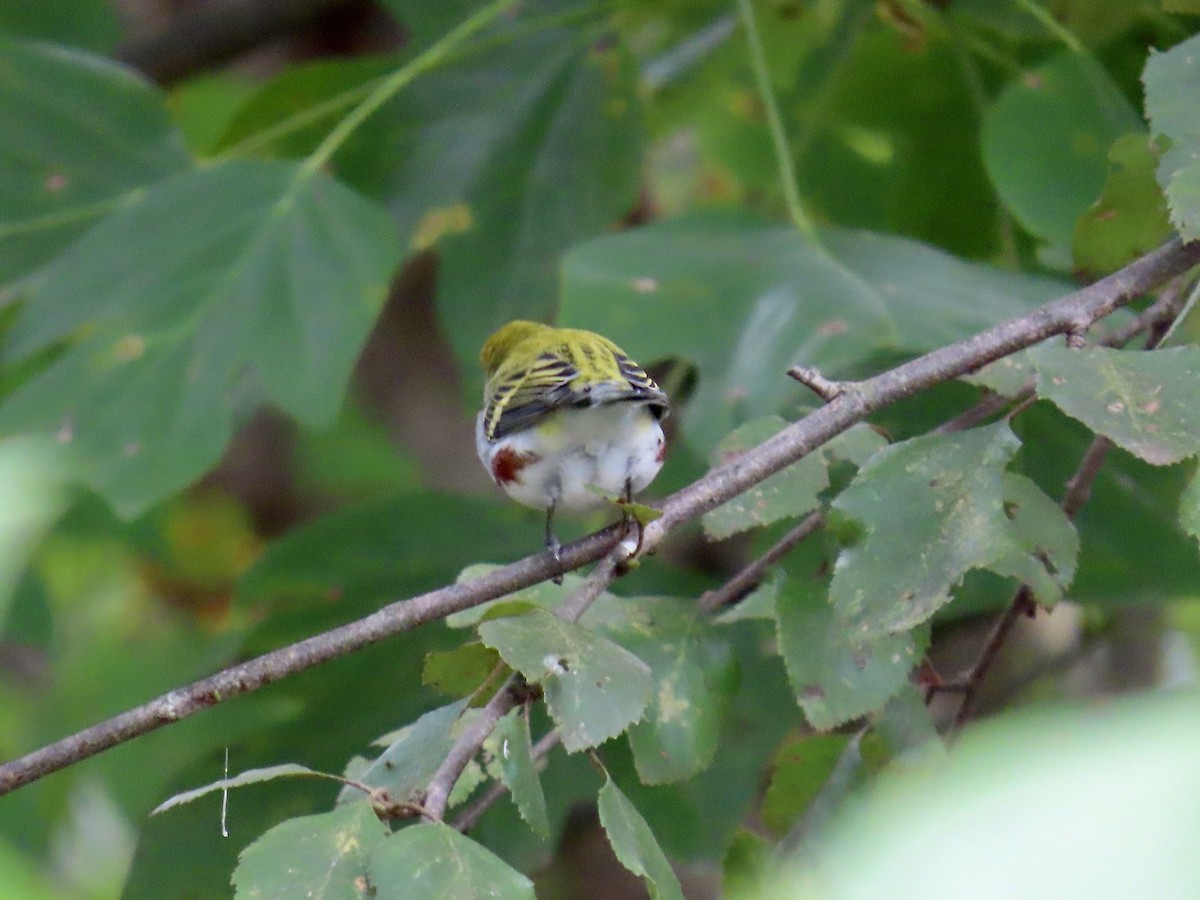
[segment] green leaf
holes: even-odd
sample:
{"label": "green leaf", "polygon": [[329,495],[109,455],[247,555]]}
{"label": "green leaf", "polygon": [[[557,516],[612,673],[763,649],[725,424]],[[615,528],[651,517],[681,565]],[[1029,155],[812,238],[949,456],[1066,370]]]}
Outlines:
{"label": "green leaf", "polygon": [[1006,471],[1003,476],[1004,506],[1018,550],[1005,559],[994,562],[989,566],[995,572],[1012,576],[1028,585],[1039,603],[1049,607],[1058,602],[1074,577],[1079,550],[1079,539],[1074,527],[1059,505],[1050,499],[1031,479]]}
{"label": "green leaf", "polygon": [[[818,496],[829,484],[824,456],[814,452],[766,479],[747,491],[704,515],[703,524],[707,537],[718,540],[751,528],[767,525],[785,518],[799,516],[816,508],[819,502]],[[787,426],[788,422],[776,415],[748,423],[736,429],[718,444],[713,453],[713,464],[718,465],[763,442]]]}
{"label": "green leaf", "polygon": [[826,730],[878,709],[907,683],[908,675],[919,661],[928,641],[928,629],[880,636],[864,635],[847,621],[827,598],[824,581],[788,579],[776,602],[778,645],[791,685],[809,723],[818,730]]}
{"label": "green leaf", "polygon": [[709,681],[724,663],[725,644],[713,640],[712,632],[694,603],[667,598],[644,597],[617,602],[606,629],[612,637],[650,667],[654,688],[642,719],[629,730],[629,740],[639,777],[643,784],[659,784],[687,780],[710,765],[717,750],[720,710]]}
{"label": "green leaf", "polygon": [[550,839],[550,826],[547,814],[546,801],[533,757],[528,719],[521,708],[512,711],[501,720],[495,733],[499,743],[498,755],[502,781],[508,788],[521,817],[537,835],[546,840]]}
{"label": "green leaf", "polygon": [[[510,593],[497,600],[491,601],[454,613],[447,617],[446,624],[453,628],[473,627],[486,618],[498,618],[507,615],[516,615],[532,608],[540,608],[553,611],[558,608],[566,598],[583,584],[584,577],[568,572],[560,586],[551,582],[544,582]],[[460,574],[456,582],[463,583],[490,573],[499,567],[493,564],[476,564],[466,567]]]}
{"label": "green leaf", "polygon": [[[980,872],[989,871],[987,892],[994,897],[1038,896],[1050,885],[1067,885],[1070,896],[1117,900],[1133,892],[1148,897],[1190,897],[1200,891],[1200,877],[1193,862],[1198,815],[1186,799],[1200,793],[1200,773],[1195,766],[1195,747],[1200,738],[1200,715],[1195,691],[1186,690],[1113,700],[1099,716],[1093,706],[1056,704],[1002,715],[967,731],[933,777],[922,770],[885,773],[876,789],[860,796],[822,836],[821,847],[796,878],[783,881],[771,897],[884,897],[909,900],[956,895],[947,885],[976,885]],[[1001,834],[1020,835],[1028,850],[996,866],[996,837]],[[1061,838],[1069,833],[1087,849],[1089,865],[1062,853]]]}
{"label": "green leaf", "polygon": [[371,895],[367,881],[367,864],[372,852],[386,837],[387,829],[376,817],[368,803],[358,802],[324,813],[290,819],[269,830],[243,851],[232,879],[237,900],[289,900],[296,897],[307,897],[316,900],[360,900]]}
{"label": "green leaf", "polygon": [[793,229],[730,216],[697,215],[651,225],[577,245],[564,258],[560,323],[602,332],[643,363],[670,356],[692,361],[700,372],[699,385],[683,420],[684,435],[694,450],[705,454],[739,424],[768,415],[793,413],[803,390],[784,375],[793,364],[813,365],[831,377],[850,373],[881,349],[923,353],[1018,315],[1064,292],[1063,284],[961,261],[933,248],[898,238],[832,229],[821,232],[822,247],[805,243]]}
{"label": "green leaf", "polygon": [[732,606],[725,609],[714,618],[715,622],[724,625],[748,619],[758,619],[775,620],[775,604],[784,580],[783,572],[775,570],[763,582],[744,598]]}
{"label": "green leaf", "polygon": [[330,423],[336,414],[355,359],[380,308],[398,255],[393,227],[381,210],[324,176],[285,164],[234,163],[161,181],[100,223],[45,270],[12,328],[8,352],[18,359],[69,341],[64,353],[0,404],[0,431],[35,430],[58,435],[77,454],[84,482],[101,492],[123,514],[132,515],[193,480],[219,458],[237,420],[265,398],[312,427]]}
{"label": "green leaf", "polygon": [[67,3],[30,3],[23,0],[0,0],[0,32],[60,44],[68,44],[100,53],[108,53],[115,47],[121,33],[121,23],[112,4],[103,0],[73,0]]}
{"label": "green leaf", "polygon": [[816,798],[826,784],[850,739],[850,735],[828,734],[824,735],[808,735],[791,739],[778,748],[772,761],[773,769],[763,801],[763,822],[778,835],[785,835]]}
{"label": "green leaf", "polygon": [[1181,525],[1192,536],[1200,540],[1200,468],[1192,476],[1180,498],[1179,515]]}
{"label": "green leaf", "polygon": [[484,621],[478,629],[484,643],[496,649],[504,660],[531,682],[542,684],[549,711],[558,726],[564,747],[570,752],[596,746],[617,735],[641,718],[654,688],[649,666],[622,647],[582,626],[564,621],[545,611],[535,611],[516,617]]}
{"label": "green leaf", "polygon": [[42,535],[63,510],[68,499],[62,485],[66,477],[65,462],[59,448],[42,440],[15,438],[0,441],[0,496],[4,497],[3,507],[0,511],[0,634],[2,634],[14,592],[28,560]]}
{"label": "green leaf", "polygon": [[609,777],[599,793],[597,803],[600,820],[617,858],[626,869],[643,878],[652,900],[683,900],[682,890],[673,870],[645,820]]}
{"label": "green leaf", "polygon": [[1154,141],[1141,132],[1121,137],[1108,149],[1110,168],[1103,192],[1098,200],[1082,213],[1075,225],[1072,241],[1074,269],[1089,278],[1095,278],[1116,270],[1165,242],[1172,235],[1166,200],[1155,178],[1155,167],[1162,153]]}
{"label": "green leaf", "polygon": [[1064,52],[1009,84],[984,115],[982,145],[985,166],[1001,199],[1026,229],[1049,245],[1046,262],[1065,263],[1077,217],[1101,195],[1108,167],[1105,151],[1120,136],[1144,130],[1140,118],[1108,74],[1089,54]]}
{"label": "green leaf", "polygon": [[864,524],[867,534],[840,554],[829,593],[839,618],[850,625],[861,638],[901,632],[923,622],[950,600],[950,591],[971,568],[987,568],[1021,551],[1003,510],[1003,471],[1020,444],[1005,423],[950,435],[929,435],[892,445],[876,454],[832,506]]}
{"label": "green leaf", "polygon": [[1191,37],[1165,52],[1151,52],[1143,74],[1146,96],[1146,111],[1153,131],[1168,138],[1172,146],[1164,152],[1158,167],[1158,180],[1167,196],[1172,221],[1184,239],[1200,238],[1200,118],[1196,115],[1194,99],[1200,87],[1200,35]]}
{"label": "green leaf", "polygon": [[241,607],[260,606],[270,599],[284,611],[299,610],[301,634],[310,635],[325,622],[340,623],[355,612],[365,615],[385,602],[444,585],[469,561],[480,557],[519,557],[524,549],[540,546],[540,526],[524,517],[515,504],[499,504],[458,495],[419,493],[383,498],[349,506],[297,527],[273,543],[238,583],[236,603]]}
{"label": "green leaf", "polygon": [[[451,730],[466,708],[466,701],[458,701],[423,714],[413,723],[372,743],[387,744],[386,750],[365,769],[357,773],[353,780],[365,785],[386,790],[394,800],[402,802],[410,799],[413,794],[425,787],[452,746]],[[339,795],[339,802],[356,802],[361,795],[361,790],[346,786]]]}
{"label": "green leaf", "polygon": [[[101,216],[111,211],[138,189],[190,167],[191,162],[156,89],[123,66],[63,48],[19,43],[0,36],[0,121],[4,122],[5,140],[0,147],[0,273],[0,291],[19,276],[33,270],[64,249]],[[14,5],[33,11],[58,5],[18,3]],[[138,261],[142,267],[155,256],[143,256]],[[91,301],[101,282],[93,281]],[[71,17],[82,11],[72,8]]]}
{"label": "green leaf", "polygon": [[536,900],[532,882],[479,844],[450,827],[440,823],[414,825],[403,829],[375,848],[370,859],[368,874],[379,900],[400,897],[419,900]]}
{"label": "green leaf", "polygon": [[1066,413],[1147,462],[1156,465],[1171,465],[1200,452],[1200,405],[1195,401],[1200,394],[1200,347],[1180,347],[1148,352],[1093,348],[1073,350],[1060,346],[1043,346],[1032,355],[1038,375],[1038,392]]}
{"label": "green leaf", "polygon": [[722,873],[721,896],[728,898],[757,898],[762,896],[767,888],[774,880],[772,847],[764,838],[744,827],[736,832],[722,860]]}
{"label": "green leaf", "polygon": [[[508,39],[422,75],[353,134],[333,160],[336,173],[353,186],[386,204],[398,223],[404,244],[417,251],[436,246],[440,259],[438,294],[441,320],[467,373],[476,376],[478,348],[493,330],[513,318],[552,319],[558,290],[555,265],[562,252],[581,239],[604,231],[636,205],[639,180],[641,134],[632,60],[619,42],[595,43],[589,29],[543,28],[512,32]],[[318,64],[283,75],[242,111],[228,140],[252,140],[297,116],[307,116],[304,126],[266,144],[267,151],[293,156],[310,152],[340,112],[335,102],[399,63],[392,59]],[[312,116],[328,107],[332,114]]]}
{"label": "green leaf", "polygon": [[422,684],[434,687],[444,694],[455,697],[465,697],[472,694],[487,681],[500,661],[499,655],[495,651],[473,641],[449,651],[435,651],[427,654],[422,672]]}
{"label": "green leaf", "polygon": [[151,815],[156,815],[177,806],[188,803],[215,791],[226,791],[230,789],[271,780],[282,777],[310,777],[336,779],[336,777],[298,764],[287,763],[269,767],[252,769],[242,772],[235,776],[222,779],[195,789],[177,794],[164,801],[151,811]]}

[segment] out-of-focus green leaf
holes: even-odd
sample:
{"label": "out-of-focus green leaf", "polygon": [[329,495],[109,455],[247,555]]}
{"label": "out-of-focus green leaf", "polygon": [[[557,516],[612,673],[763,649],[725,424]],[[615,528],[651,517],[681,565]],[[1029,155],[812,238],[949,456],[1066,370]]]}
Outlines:
{"label": "out-of-focus green leaf", "polygon": [[1200,394],[1200,348],[1180,347],[1150,352],[1126,351],[1103,348],[1070,349],[1060,346],[1043,346],[1032,357],[1038,373],[1038,392],[1071,416],[1153,465],[1170,465],[1200,452],[1200,405],[1195,401]]}
{"label": "out-of-focus green leaf", "polygon": [[536,900],[532,882],[479,844],[450,827],[440,823],[414,825],[402,830],[374,848],[369,862],[368,875],[378,898],[411,898],[415,900],[446,900],[451,897],[466,900]]}
{"label": "out-of-focus green leaf", "polygon": [[1110,145],[1124,134],[1143,131],[1141,120],[1105,69],[1089,55],[1064,52],[1009,84],[986,113],[982,134],[984,163],[1000,197],[1024,227],[1047,244],[1046,261],[1065,265],[1077,217],[1101,195],[1108,169],[1106,153]]}
{"label": "out-of-focus green leaf", "polygon": [[[1062,586],[1045,569],[1068,572],[1071,528],[1061,516],[1053,518],[1031,484],[1014,481],[1006,498],[1004,469],[1020,445],[1005,422],[952,435],[929,435],[892,445],[875,455],[833,505],[863,524],[867,534],[840,554],[829,595],[839,617],[851,626],[860,639],[900,632],[924,622],[950,599],[950,591],[971,569],[988,568],[1005,575],[1028,575],[1047,602],[1057,598]],[[1005,503],[1022,510],[1021,516],[1006,514]]]}
{"label": "out-of-focus green leaf", "polygon": [[[644,785],[687,780],[710,765],[717,750],[720,713],[718,698],[709,686],[726,662],[727,651],[723,643],[716,642],[695,604],[670,598],[641,597],[608,602],[607,633],[650,667],[654,688],[642,719],[629,730],[629,740],[638,774]],[[599,600],[584,618],[586,624],[594,621],[590,614],[606,612]]]}
{"label": "out-of-focus green leaf", "polygon": [[683,429],[693,448],[705,453],[738,425],[758,417],[792,411],[797,405],[797,385],[784,374],[793,364],[813,365],[832,377],[853,371],[881,349],[921,353],[1021,314],[1067,290],[1057,282],[964,262],[932,248],[902,239],[831,229],[822,233],[822,247],[805,244],[795,230],[730,216],[692,216],[590,241],[571,250],[564,259],[562,323],[603,332],[642,363],[671,355],[695,362],[700,373],[699,387],[686,412]]}
{"label": "out-of-focus green leaf", "polygon": [[243,851],[233,877],[237,900],[284,900],[301,896],[322,900],[361,900],[369,895],[367,884],[367,866],[373,850],[387,837],[387,829],[376,817],[369,804],[360,801],[326,813],[286,820],[263,835]]}
{"label": "out-of-focus green leaf", "polygon": [[214,153],[230,123],[255,90],[254,83],[243,77],[223,71],[201,74],[174,86],[166,97],[166,103],[188,146],[195,154],[206,155]]}
{"label": "out-of-focus green leaf", "polygon": [[503,718],[497,727],[498,753],[502,781],[509,789],[512,799],[522,818],[539,837],[548,840],[550,836],[550,827],[547,815],[546,801],[532,753],[532,746],[528,720],[523,709],[515,709]]}
{"label": "out-of-focus green leaf", "polygon": [[609,777],[598,794],[598,808],[600,820],[618,860],[630,871],[643,878],[652,900],[683,900],[682,889],[669,863],[644,818]]}
{"label": "out-of-focus green leaf", "polygon": [[13,327],[7,351],[19,359],[66,342],[66,351],[0,404],[0,431],[34,430],[58,436],[76,454],[84,481],[105,495],[121,513],[133,514],[197,477],[220,456],[240,415],[265,398],[312,426],[328,424],[336,414],[355,359],[380,307],[398,255],[393,227],[381,210],[324,176],[282,163],[236,163],[175,177],[147,189],[137,200],[113,213],[47,267]]}
{"label": "out-of-focus green leaf", "polygon": [[1194,99],[1200,87],[1200,36],[1193,36],[1162,53],[1152,52],[1142,76],[1146,92],[1146,111],[1154,132],[1169,138],[1171,145],[1164,153],[1158,167],[1158,180],[1167,196],[1173,223],[1185,239],[1200,238],[1200,121],[1196,114]]}
{"label": "out-of-focus green leaf", "polygon": [[722,897],[737,899],[759,896],[770,882],[773,874],[772,848],[766,839],[747,829],[740,829],[734,836],[722,860]]}
{"label": "out-of-focus green leaf", "polygon": [[478,626],[483,643],[495,648],[506,662],[531,682],[542,684],[548,708],[558,726],[564,748],[571,752],[595,746],[617,735],[641,718],[654,688],[650,668],[630,652],[585,627],[565,621],[541,610],[514,617],[485,621]]}
{"label": "out-of-focus green leaf", "polygon": [[1200,470],[1196,470],[1180,498],[1179,516],[1181,524],[1186,531],[1200,541]]}
{"label": "out-of-focus green leaf", "polygon": [[[114,209],[134,191],[191,166],[179,132],[171,125],[159,91],[120,65],[65,48],[21,43],[0,36],[0,116],[5,132],[0,157],[0,290],[63,250],[99,218]],[[4,5],[34,10],[58,6],[17,2]],[[143,263],[160,260],[151,250],[138,259]],[[104,282],[92,281],[92,302]],[[176,208],[175,217],[188,221]]]}
{"label": "out-of-focus green leaf", "polygon": [[763,800],[763,818],[766,825],[779,835],[785,834],[805,811],[824,787],[851,737],[841,734],[809,735],[791,739],[778,748],[773,759],[773,771]]}
{"label": "out-of-focus green leaf", "polygon": [[2,633],[17,582],[36,543],[46,529],[61,511],[66,501],[63,485],[66,475],[63,456],[57,446],[38,440],[15,438],[0,441],[0,495],[5,498],[0,511],[0,633]]}
{"label": "out-of-focus green leaf", "polygon": [[758,619],[775,620],[775,603],[783,582],[782,572],[776,571],[770,575],[749,594],[732,606],[721,611],[714,619],[717,623],[727,624],[748,619]]}
{"label": "out-of-focus green leaf", "polygon": [[0,33],[59,44],[66,44],[98,53],[108,53],[114,48],[120,35],[120,22],[113,4],[107,0],[74,0],[58,3],[30,3],[23,0],[0,0]]}
{"label": "out-of-focus green leaf", "polygon": [[[357,773],[353,780],[368,787],[385,789],[394,800],[402,802],[409,800],[414,792],[424,788],[452,746],[451,730],[466,708],[466,701],[459,701],[428,712],[409,725],[375,743],[386,741],[388,746],[367,768]],[[339,802],[356,803],[363,795],[359,789],[347,786],[339,794]]]}
{"label": "out-of-focus green leaf", "polygon": [[512,504],[499,504],[459,496],[419,493],[364,502],[323,516],[275,541],[239,582],[236,602],[243,607],[271,601],[287,609],[303,601],[304,622],[296,623],[310,633],[324,623],[344,619],[349,611],[363,614],[385,602],[437,587],[453,578],[454,571],[479,556],[498,558],[517,557],[530,546],[538,547],[540,527]]}
{"label": "out-of-focus green leaf", "polygon": [[1155,178],[1155,167],[1162,151],[1143,133],[1121,136],[1109,149],[1110,172],[1102,194],[1096,202],[1081,214],[1075,225],[1072,241],[1074,268],[1086,277],[1095,278],[1115,270],[1162,244],[1172,234],[1166,200]]}
{"label": "out-of-focus green leaf", "polygon": [[0,841],[0,883],[15,897],[19,897],[23,900],[61,900],[62,894],[60,888],[41,872],[35,862],[5,841]]}
{"label": "out-of-focus green leaf", "polygon": [[[1193,748],[1200,737],[1200,710],[1194,692],[1167,692],[1109,704],[1100,716],[1093,707],[1040,709],[997,718],[968,731],[937,770],[899,770],[859,796],[825,835],[816,860],[809,858],[798,880],[784,879],[768,897],[774,900],[798,897],[834,900],[880,896],[905,900],[945,900],[974,892],[981,871],[988,871],[988,891],[997,897],[1035,896],[1051,885],[1069,885],[1068,894],[1111,900],[1135,893],[1158,897],[1188,897],[1200,890],[1200,880],[1192,863],[1200,814],[1190,800],[1200,789]],[[1019,840],[1026,849],[997,867],[994,854],[997,841]],[[1086,853],[1091,864],[1080,868],[1078,853]]]}

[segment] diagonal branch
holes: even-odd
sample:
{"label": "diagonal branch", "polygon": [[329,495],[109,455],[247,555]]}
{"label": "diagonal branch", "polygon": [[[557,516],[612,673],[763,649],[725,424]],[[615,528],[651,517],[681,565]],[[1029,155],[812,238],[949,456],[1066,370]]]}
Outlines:
{"label": "diagonal branch", "polygon": [[[641,550],[653,550],[672,530],[740,494],[878,410],[925,389],[957,377],[1056,334],[1076,333],[1200,262],[1200,242],[1185,243],[1175,240],[1095,283],[1026,314],[853,385],[829,403],[762,444],[717,468],[662,502],[662,516],[645,526]],[[371,616],[271,652],[164,695],[15,760],[0,765],[0,794],[208,707],[439,618],[543,581],[560,572],[549,554],[542,553],[501,568],[482,577],[388,605]],[[562,548],[562,567],[573,570],[609,554],[622,532],[616,525]]]}

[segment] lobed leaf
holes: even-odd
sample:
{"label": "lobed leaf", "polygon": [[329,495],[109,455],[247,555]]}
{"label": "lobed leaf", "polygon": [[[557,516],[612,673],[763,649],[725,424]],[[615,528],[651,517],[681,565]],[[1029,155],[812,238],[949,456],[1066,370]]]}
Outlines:
{"label": "lobed leaf", "polygon": [[62,353],[0,404],[0,432],[33,431],[54,435],[73,449],[83,481],[103,494],[123,514],[132,515],[193,480],[218,459],[239,419],[265,398],[309,425],[329,424],[337,412],[355,359],[381,305],[398,256],[394,228],[383,211],[326,177],[282,163],[233,163],[162,180],[104,219],[44,270],[11,329],[7,351],[15,359],[63,346]]}

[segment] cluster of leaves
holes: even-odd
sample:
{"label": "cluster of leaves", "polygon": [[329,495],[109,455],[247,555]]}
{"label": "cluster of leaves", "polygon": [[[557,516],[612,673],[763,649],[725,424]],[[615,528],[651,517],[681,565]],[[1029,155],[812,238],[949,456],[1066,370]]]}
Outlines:
{"label": "cluster of leaves", "polygon": [[[438,318],[474,396],[476,349],[492,328],[519,315],[601,331],[642,362],[672,359],[697,373],[694,392],[678,399],[664,491],[758,445],[808,410],[809,398],[782,374],[794,364],[853,379],[1031,311],[1084,279],[1116,270],[1172,235],[1200,239],[1200,44],[1193,17],[1163,13],[1155,0],[926,4],[916,0],[710,3],[387,3],[411,37],[402,54],[292,65],[261,85],[230,74],[200,76],[166,94],[105,57],[119,31],[106,5],[89,0],[67,18],[0,1],[0,389],[0,479],[11,514],[0,520],[0,636],[50,663],[40,699],[17,678],[0,680],[0,756],[11,756],[233,660],[313,633],[538,547],[537,522],[494,499],[434,495],[347,394],[353,368],[404,257],[431,249],[439,255]],[[762,821],[793,842],[830,816],[830,789],[863,783],[936,733],[909,675],[929,647],[934,622],[1001,607],[1019,583],[1047,608],[1065,596],[1098,609],[1192,599],[1200,586],[1200,479],[1188,465],[1200,452],[1200,353],[1184,320],[1166,350],[1038,347],[876,416],[704,517],[705,536],[759,553],[800,517],[821,509],[830,526],[797,548],[748,599],[712,618],[695,601],[713,576],[653,559],[570,623],[552,614],[580,581],[532,588],[285,682],[28,787],[0,805],[0,881],[49,897],[37,859],[84,894],[123,889],[126,897],[226,896],[231,870],[238,896],[525,896],[575,803],[593,802],[616,856],[657,898],[682,896],[669,860],[727,859],[726,883],[755,893],[768,850],[741,826],[768,771]],[[298,458],[315,496],[346,489],[345,468],[388,496],[348,504],[265,544],[236,498],[188,488],[216,464],[252,411],[267,403],[300,424]],[[412,812],[448,751],[511,672],[542,693],[505,716],[451,793],[455,811],[498,782],[509,792],[466,836],[443,822],[382,824],[376,812]],[[1054,500],[1094,433],[1118,446],[1076,526]],[[1003,421],[956,433],[931,433],[986,389],[1016,398],[1031,384],[1042,401]],[[141,829],[141,816],[173,790],[203,782],[187,799]],[[227,798],[231,842],[220,839],[218,791],[253,784]],[[553,729],[567,754],[536,753],[534,737]],[[636,208],[656,222],[613,234],[611,226]],[[226,747],[243,776],[217,781]],[[85,843],[109,868],[61,848]],[[743,34],[758,21],[762,55]],[[867,715],[854,736],[833,730]]]}

